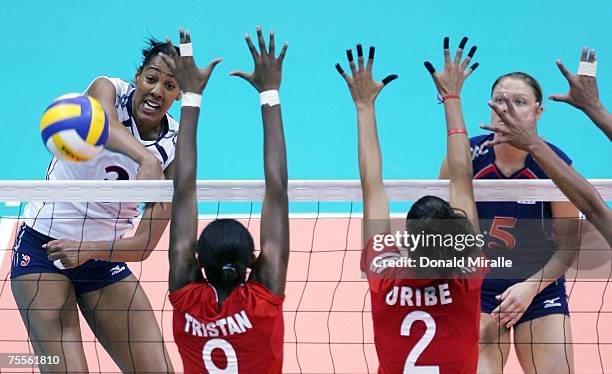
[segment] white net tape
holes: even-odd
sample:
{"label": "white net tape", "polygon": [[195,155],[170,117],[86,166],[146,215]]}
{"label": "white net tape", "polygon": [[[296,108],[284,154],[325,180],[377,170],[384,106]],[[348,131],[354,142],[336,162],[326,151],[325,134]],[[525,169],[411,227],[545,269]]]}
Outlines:
{"label": "white net tape", "polygon": [[[172,181],[40,181],[6,180],[0,182],[0,202],[15,203],[24,201],[71,202],[140,202],[149,201],[166,202],[171,201],[173,192]],[[567,199],[551,180],[478,180],[474,182],[476,201],[566,201]],[[353,202],[362,200],[360,182],[356,180],[291,180],[288,191],[290,202]],[[207,180],[197,182],[198,202],[241,202],[262,201],[264,193],[264,181]],[[448,200],[448,180],[386,180],[385,185],[389,201],[415,201],[424,195],[433,195]],[[612,179],[589,179],[606,202],[612,200]]]}

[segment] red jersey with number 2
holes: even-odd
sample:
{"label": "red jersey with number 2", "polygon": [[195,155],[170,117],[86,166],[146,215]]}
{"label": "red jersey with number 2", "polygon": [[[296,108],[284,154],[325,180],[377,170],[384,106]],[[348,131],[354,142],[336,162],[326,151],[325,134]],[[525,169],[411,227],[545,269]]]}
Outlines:
{"label": "red jersey with number 2", "polygon": [[281,373],[282,368],[284,328],[282,306],[284,298],[274,294],[261,284],[251,281],[235,289],[223,303],[219,310],[216,290],[207,281],[190,284],[170,294],[169,299],[173,306],[173,332],[183,363],[185,373]]}
{"label": "red jersey with number 2", "polygon": [[375,344],[379,361],[379,374],[401,373],[440,374],[476,373],[478,360],[479,323],[480,319],[480,286],[482,282],[482,275],[473,275],[468,279],[461,278],[428,280],[424,279],[411,279],[409,269],[386,267],[382,266],[382,259],[392,260],[401,258],[398,248],[386,246],[380,251],[375,251],[371,239],[362,253],[361,268],[367,274],[370,290]]}

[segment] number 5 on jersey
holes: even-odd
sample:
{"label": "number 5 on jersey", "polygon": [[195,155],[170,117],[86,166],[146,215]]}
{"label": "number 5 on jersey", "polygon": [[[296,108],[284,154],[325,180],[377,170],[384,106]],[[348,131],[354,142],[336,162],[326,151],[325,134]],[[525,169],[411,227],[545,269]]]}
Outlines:
{"label": "number 5 on jersey", "polygon": [[506,217],[496,216],[493,220],[490,230],[488,234],[493,237],[503,242],[503,245],[492,241],[488,243],[488,247],[492,249],[503,247],[510,249],[516,248],[516,240],[514,236],[508,229],[512,229],[516,226],[517,218],[515,217]]}

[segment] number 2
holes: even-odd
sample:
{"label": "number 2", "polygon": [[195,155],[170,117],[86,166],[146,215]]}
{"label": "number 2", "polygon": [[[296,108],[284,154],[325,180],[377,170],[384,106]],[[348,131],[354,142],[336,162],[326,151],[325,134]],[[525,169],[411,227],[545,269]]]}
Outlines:
{"label": "number 2", "polygon": [[[238,374],[238,363],[236,353],[230,343],[223,339],[218,338],[209,340],[203,347],[202,355],[205,367],[211,374]],[[227,364],[226,368],[222,369],[216,366],[212,359],[212,351],[215,349],[220,349],[225,353]]]}
{"label": "number 2", "polygon": [[416,361],[433,339],[436,332],[436,325],[434,319],[429,313],[422,311],[414,311],[405,316],[400,329],[400,334],[403,336],[410,336],[410,331],[412,326],[415,321],[422,321],[426,324],[426,329],[425,333],[409,353],[405,363],[403,373],[406,374],[440,374],[439,366],[415,366]]}
{"label": "number 2", "polygon": [[119,166],[113,165],[114,166],[109,166],[105,167],[105,171],[107,175],[108,176],[104,179],[106,180],[129,180],[129,173],[123,168]]}

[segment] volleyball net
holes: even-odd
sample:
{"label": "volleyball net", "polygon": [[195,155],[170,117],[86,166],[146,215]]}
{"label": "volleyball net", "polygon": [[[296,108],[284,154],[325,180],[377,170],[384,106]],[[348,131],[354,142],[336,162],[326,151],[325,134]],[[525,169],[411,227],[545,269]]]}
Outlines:
{"label": "volleyball net", "polygon": [[[290,254],[284,310],[285,332],[283,373],[376,373],[378,365],[374,343],[368,284],[360,270],[362,243],[362,201],[360,181],[313,181],[289,181],[290,219]],[[137,202],[171,202],[173,191],[171,181],[0,181],[0,202],[4,202],[0,224],[0,270],[4,276],[0,294],[0,309],[2,325],[0,336],[0,354],[33,353],[33,349],[12,294],[9,277],[14,242],[28,202],[116,203]],[[612,269],[609,246],[597,231],[582,218],[579,231],[581,251],[566,275],[573,339],[574,362],[577,373],[612,373]],[[236,218],[250,230],[258,249],[261,206],[265,186],[263,181],[197,181],[200,230],[216,218]],[[182,372],[182,364],[172,334],[172,308],[167,299],[168,249],[168,228],[151,255],[144,262],[129,262],[129,267],[144,288],[162,331],[175,371]],[[550,180],[523,181],[480,180],[474,182],[476,201],[504,202],[568,201]],[[432,180],[394,180],[385,182],[393,216],[402,221],[411,204],[422,196],[433,195],[448,200],[448,181]],[[81,317],[81,335],[90,372],[111,373],[119,370]],[[612,201],[612,179],[590,180],[606,201]],[[1,368],[2,372],[38,372],[33,364]],[[505,373],[522,372],[513,353]],[[115,221],[120,217],[97,218]]]}

